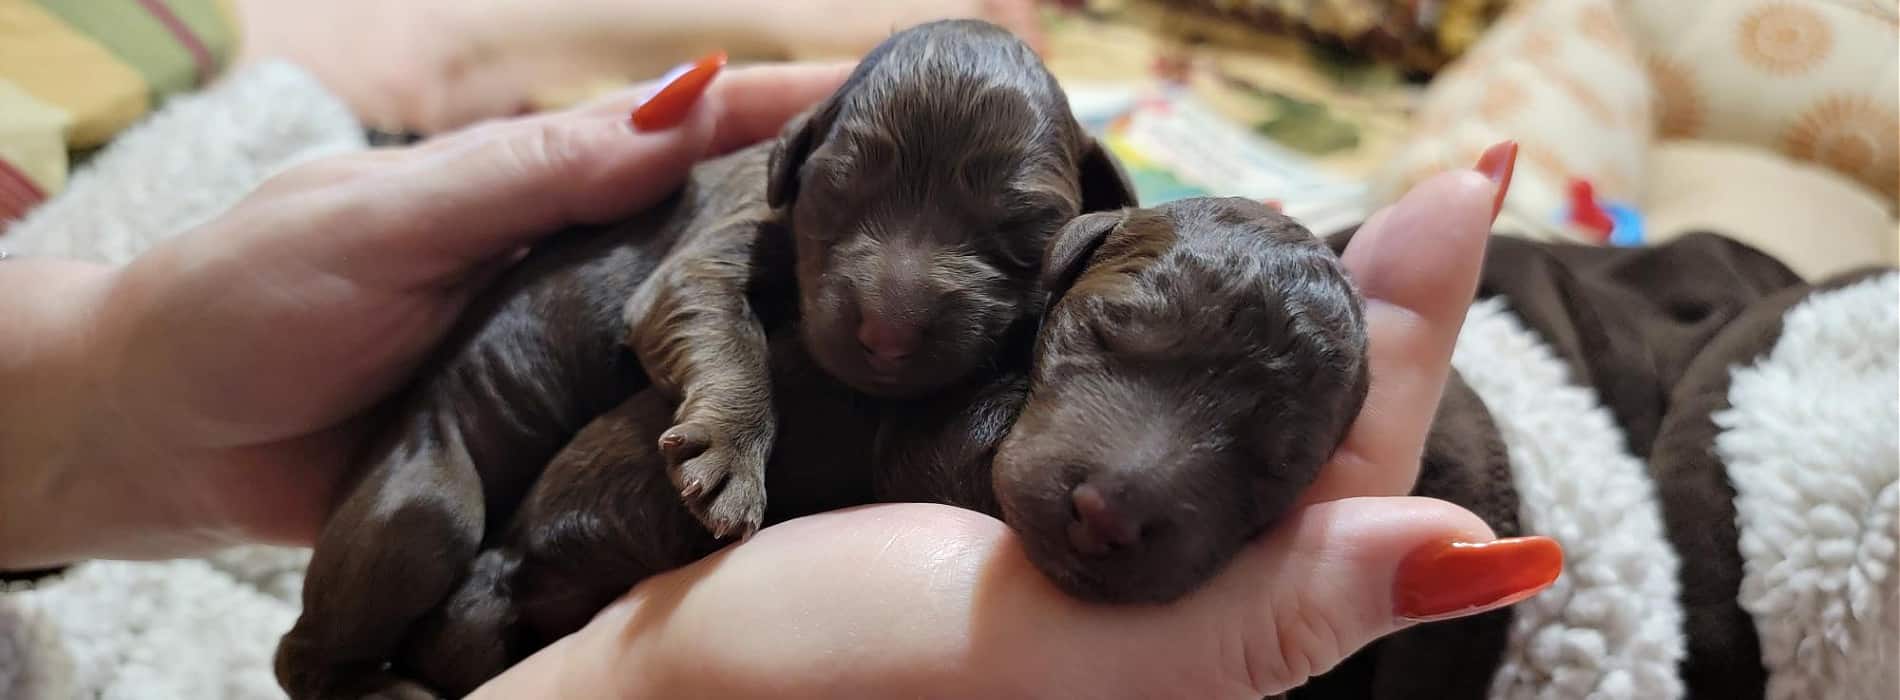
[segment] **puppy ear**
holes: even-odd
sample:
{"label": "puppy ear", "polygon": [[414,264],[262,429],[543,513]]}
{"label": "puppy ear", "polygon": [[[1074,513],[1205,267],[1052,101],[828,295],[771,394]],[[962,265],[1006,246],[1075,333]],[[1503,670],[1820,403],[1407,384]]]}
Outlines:
{"label": "puppy ear", "polygon": [[840,115],[844,98],[869,80],[875,66],[889,54],[898,42],[887,39],[866,54],[831,96],[814,108],[787,123],[768,161],[767,205],[775,209],[786,207],[796,198],[803,166],[814,150],[820,146]]}
{"label": "puppy ear", "polygon": [[1135,189],[1125,171],[1104,145],[1094,138],[1087,138],[1078,164],[1082,198],[1081,213],[1115,210],[1138,205]]}
{"label": "puppy ear", "polygon": [[821,131],[828,131],[833,110],[832,101],[828,101],[792,119],[784,128],[768,159],[767,205],[775,209],[785,208],[796,198],[803,166],[816,146]]}
{"label": "puppy ear", "polygon": [[1096,252],[1111,233],[1120,227],[1125,219],[1123,212],[1118,210],[1088,213],[1078,217],[1062,227],[1052,238],[1045,253],[1040,283],[1048,296],[1047,304],[1052,305],[1059,296],[1069,288],[1087,267]]}

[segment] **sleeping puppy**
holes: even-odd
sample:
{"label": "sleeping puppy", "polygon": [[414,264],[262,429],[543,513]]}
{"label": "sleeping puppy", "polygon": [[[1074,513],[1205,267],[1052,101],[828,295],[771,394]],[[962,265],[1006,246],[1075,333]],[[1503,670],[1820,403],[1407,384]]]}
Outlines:
{"label": "sleeping puppy", "polygon": [[[772,158],[765,203],[783,214],[790,233],[739,223],[703,235],[638,289],[627,308],[630,343],[657,387],[679,401],[675,425],[660,438],[660,448],[690,508],[719,536],[756,531],[765,510],[764,467],[775,435],[764,327],[754,310],[763,289],[784,289],[783,280],[753,280],[757,273],[795,270],[798,327],[815,363],[844,384],[875,397],[916,397],[964,379],[993,353],[1001,337],[1032,330],[1038,265],[1044,244],[1057,227],[1080,213],[1133,205],[1132,190],[1112,159],[1076,123],[1059,86],[1027,44],[989,23],[952,20],[901,31],[872,51],[834,97],[788,128]],[[790,244],[791,265],[733,264]]]}
{"label": "sleeping puppy", "polygon": [[[999,515],[1018,530],[1034,563],[1065,591],[1101,602],[1163,602],[1193,591],[1287,509],[1346,433],[1367,390],[1365,325],[1361,305],[1336,257],[1295,222],[1250,199],[1207,199],[1081,217],[1063,228],[1049,247],[1042,279],[1054,301],[1038,338],[1006,341],[992,370],[924,400],[869,397],[836,378],[794,329],[774,337],[769,358],[780,429],[768,471],[773,521],[874,500],[938,501]],[[657,440],[666,431],[669,397],[648,389],[591,423],[553,460],[506,531],[482,554],[474,572],[422,628],[404,661],[413,673],[452,691],[471,689],[513,662],[583,625],[593,614],[647,576],[691,562],[720,546],[672,494]]]}
{"label": "sleeping puppy", "polygon": [[1011,391],[991,389],[934,435],[933,422],[945,422],[941,408],[902,414],[884,431],[889,453],[880,456],[879,495],[887,499],[944,501],[998,514],[1021,535],[1030,560],[1064,590],[1083,600],[1117,603],[1169,602],[1196,589],[1293,504],[1346,434],[1367,392],[1366,328],[1361,301],[1335,255],[1296,222],[1251,199],[1187,199],[1152,208],[1087,214],[1066,225],[1051,242],[1042,277],[1051,298],[1005,435],[992,427],[1004,413]]}
{"label": "sleeping puppy", "polygon": [[683,490],[692,513],[721,535],[748,533],[764,517],[763,458],[773,439],[765,334],[799,316],[800,346],[857,393],[916,396],[960,380],[982,364],[1006,335],[1027,329],[1037,290],[1035,261],[1049,235],[1087,207],[1125,205],[1129,191],[1111,162],[1075,122],[1061,93],[1029,48],[998,28],[978,22],[942,22],[897,33],[865,59],[836,95],[790,127],[779,141],[701,164],[672,199],[623,223],[556,233],[482,296],[412,386],[386,406],[384,430],[363,456],[359,476],[320,535],[305,583],[303,614],[277,649],[277,676],[292,698],[433,695],[387,666],[412,627],[468,574],[484,541],[498,536],[549,459],[586,424],[649,384],[677,402],[676,427],[652,443],[676,468],[661,470]]}

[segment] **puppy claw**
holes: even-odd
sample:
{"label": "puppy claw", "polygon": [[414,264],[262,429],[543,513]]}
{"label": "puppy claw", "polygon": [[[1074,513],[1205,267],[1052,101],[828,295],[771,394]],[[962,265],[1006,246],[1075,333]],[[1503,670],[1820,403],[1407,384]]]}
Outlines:
{"label": "puppy claw", "polygon": [[756,481],[748,479],[732,479],[712,503],[704,517],[717,538],[726,539],[736,536],[741,540],[749,539],[762,525],[765,507],[765,492]]}
{"label": "puppy claw", "polygon": [[682,462],[671,464],[671,476],[686,506],[711,533],[722,539],[737,536],[748,536],[762,525],[765,507],[763,480],[765,458],[761,450],[740,448],[728,440],[713,440],[695,456]]}
{"label": "puppy claw", "polygon": [[687,423],[675,426],[664,433],[659,440],[658,447],[663,457],[675,467],[704,453],[711,445],[710,431],[704,427],[693,423]]}

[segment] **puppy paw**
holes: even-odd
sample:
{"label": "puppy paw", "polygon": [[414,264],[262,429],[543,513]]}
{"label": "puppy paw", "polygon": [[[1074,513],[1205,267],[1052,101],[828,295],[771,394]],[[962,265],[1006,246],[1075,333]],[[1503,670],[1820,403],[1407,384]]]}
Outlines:
{"label": "puppy paw", "polygon": [[748,537],[760,527],[764,516],[766,497],[763,481],[767,450],[757,444],[763,441],[746,430],[722,430],[706,423],[687,422],[675,426],[664,433],[659,441],[660,452],[668,463],[669,475],[690,511],[718,538]]}

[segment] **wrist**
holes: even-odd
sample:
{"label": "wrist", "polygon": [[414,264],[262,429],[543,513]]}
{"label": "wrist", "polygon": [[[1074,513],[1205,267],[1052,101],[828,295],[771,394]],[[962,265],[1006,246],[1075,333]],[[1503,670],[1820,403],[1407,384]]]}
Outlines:
{"label": "wrist", "polygon": [[104,413],[99,370],[104,302],[110,291],[114,272],[105,266],[57,259],[22,259],[0,263],[0,324],[9,330],[0,342],[0,385],[8,388],[0,400],[0,533],[9,545],[0,549],[0,569],[65,563],[67,544],[83,534],[71,531],[74,518],[64,512],[73,490],[94,481],[88,473],[96,463],[88,454],[99,447],[86,425]]}

